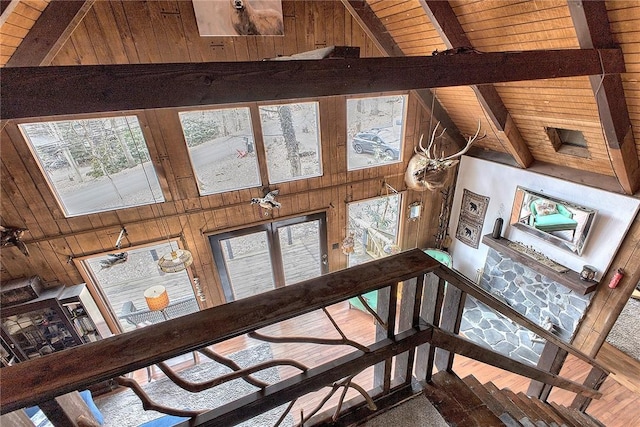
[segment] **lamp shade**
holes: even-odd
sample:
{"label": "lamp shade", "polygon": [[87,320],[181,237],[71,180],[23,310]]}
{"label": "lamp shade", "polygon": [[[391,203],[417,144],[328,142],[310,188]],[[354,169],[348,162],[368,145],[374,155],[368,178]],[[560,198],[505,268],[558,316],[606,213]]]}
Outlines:
{"label": "lamp shade", "polygon": [[163,272],[172,273],[181,271],[185,269],[192,264],[193,260],[193,256],[188,250],[176,249],[176,250],[164,255],[158,262],[159,267]]}
{"label": "lamp shade", "polygon": [[155,311],[159,311],[165,309],[169,304],[169,299],[168,294],[165,287],[161,285],[157,285],[149,288],[144,291],[144,295],[147,304],[150,310]]}

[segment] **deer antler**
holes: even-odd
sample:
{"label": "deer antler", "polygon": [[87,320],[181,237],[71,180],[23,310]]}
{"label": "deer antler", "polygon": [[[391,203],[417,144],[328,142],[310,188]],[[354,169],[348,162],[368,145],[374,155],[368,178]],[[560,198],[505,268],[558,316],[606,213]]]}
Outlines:
{"label": "deer antler", "polygon": [[[424,134],[422,134],[419,141],[419,146],[422,152],[418,152],[417,148],[413,147],[416,154],[420,154],[424,155],[428,159],[432,159],[430,152],[436,138],[440,138],[445,134],[446,128],[443,128],[442,132],[436,137],[436,133],[441,122],[438,122],[432,132],[427,149],[422,144]],[[434,150],[434,158],[435,156],[435,148]]]}
{"label": "deer antler", "polygon": [[477,140],[482,139],[486,137],[486,131],[485,133],[482,137],[478,138],[479,133],[481,128],[481,122],[482,121],[478,120],[478,127],[476,132],[473,136],[468,138],[468,141],[465,147],[460,151],[459,152],[445,158],[439,159],[442,161],[450,160],[454,158],[459,157],[466,153],[470,148],[473,143]]}

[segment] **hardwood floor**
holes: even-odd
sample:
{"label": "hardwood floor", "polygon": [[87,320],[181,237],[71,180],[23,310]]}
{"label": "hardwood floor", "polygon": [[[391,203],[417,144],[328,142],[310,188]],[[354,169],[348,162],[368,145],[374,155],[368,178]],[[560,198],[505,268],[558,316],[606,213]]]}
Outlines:
{"label": "hardwood floor", "polygon": [[[587,412],[609,427],[640,425],[640,394],[634,393],[610,378],[605,381],[601,389],[604,395],[602,399],[593,401]],[[274,336],[309,336],[340,339],[340,335],[322,311],[314,311],[298,318],[285,321],[259,330],[262,334]],[[270,343],[274,359],[293,359],[310,367],[316,366],[350,352],[351,348],[347,346],[332,346],[304,343]],[[472,373],[482,383],[490,381],[500,388],[509,388],[515,392],[526,391],[529,383],[527,379],[457,355],[454,365],[454,371],[462,378]],[[346,301],[329,307],[328,311],[347,337],[366,345],[374,341],[374,322],[372,316],[357,309],[351,309]],[[299,422],[301,412],[307,416],[330,389],[325,388],[319,391],[300,398],[291,412],[295,419]],[[243,335],[211,347],[220,354],[228,355],[258,344],[256,340]],[[582,382],[588,373],[587,364],[574,357],[569,357],[560,375],[576,381]],[[555,389],[549,399],[563,405],[569,405],[573,399],[573,393]],[[371,388],[373,380],[373,368],[369,368],[356,377],[355,382],[366,389]],[[176,371],[193,365],[193,360],[190,353],[170,361]],[[280,367],[279,372],[282,379],[298,373],[297,369],[290,367]],[[142,385],[147,382],[147,372],[143,369],[136,372],[134,376]],[[339,390],[324,408],[330,407],[337,403]],[[152,373],[153,379],[158,379],[164,375],[157,367]],[[356,391],[350,390],[348,397],[356,396]],[[201,355],[201,363],[207,359]]]}

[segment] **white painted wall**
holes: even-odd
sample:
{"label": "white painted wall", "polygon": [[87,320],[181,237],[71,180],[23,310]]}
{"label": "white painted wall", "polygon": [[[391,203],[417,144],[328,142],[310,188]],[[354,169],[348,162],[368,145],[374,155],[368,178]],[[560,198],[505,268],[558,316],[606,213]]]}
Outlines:
{"label": "white painted wall", "polygon": [[[464,188],[490,199],[483,228],[482,235],[490,234],[493,230],[495,218],[500,217],[504,218],[503,237],[529,245],[553,260],[579,273],[585,264],[595,267],[597,271],[596,280],[600,280],[603,272],[607,270],[611,262],[640,206],[640,200],[630,197],[588,187],[520,169],[467,156],[462,156],[452,209],[449,231],[452,241],[450,248],[454,268],[475,282],[478,270],[484,266],[488,247],[482,243],[475,249],[463,243],[455,238]],[[508,225],[513,201],[517,186],[575,203],[598,211],[590,236],[587,241],[582,256],[556,247],[534,236]]]}

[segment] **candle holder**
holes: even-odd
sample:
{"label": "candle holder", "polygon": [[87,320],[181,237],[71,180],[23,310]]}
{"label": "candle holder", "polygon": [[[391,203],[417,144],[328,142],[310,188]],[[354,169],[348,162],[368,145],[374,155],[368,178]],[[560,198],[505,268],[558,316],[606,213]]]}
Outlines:
{"label": "candle holder", "polygon": [[596,273],[596,271],[594,267],[588,265],[584,265],[580,274],[580,279],[584,281],[593,281],[595,277]]}

